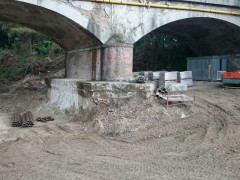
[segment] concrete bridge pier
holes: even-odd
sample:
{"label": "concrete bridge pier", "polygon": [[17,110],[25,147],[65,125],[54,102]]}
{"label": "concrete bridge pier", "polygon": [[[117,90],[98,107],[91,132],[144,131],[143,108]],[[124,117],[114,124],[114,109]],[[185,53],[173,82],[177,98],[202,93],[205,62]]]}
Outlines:
{"label": "concrete bridge pier", "polygon": [[133,45],[129,44],[119,43],[113,44],[105,44],[105,45],[88,48],[81,49],[67,52],[66,57],[66,70],[67,78],[73,79],[90,80],[114,81],[126,81],[130,80],[132,76],[133,56]]}
{"label": "concrete bridge pier", "polygon": [[66,74],[67,78],[72,79],[91,80],[101,80],[101,46],[96,46],[96,47],[81,49],[67,52],[66,55]]}
{"label": "concrete bridge pier", "polygon": [[107,81],[126,81],[130,80],[132,76],[133,60],[133,45],[129,44],[125,44],[115,43],[117,44],[105,45],[104,44],[102,51],[103,51],[102,58],[102,80]]}
{"label": "concrete bridge pier", "polygon": [[82,121],[89,121],[95,117],[99,112],[107,110],[111,108],[117,107],[127,100],[128,101],[132,99],[149,99],[155,88],[155,83],[138,84],[127,82],[132,78],[133,55],[133,45],[121,43],[113,43],[94,47],[69,51],[66,55],[66,66],[67,78],[63,79],[47,79],[49,101],[46,105],[46,107],[50,107],[54,113],[64,113]]}

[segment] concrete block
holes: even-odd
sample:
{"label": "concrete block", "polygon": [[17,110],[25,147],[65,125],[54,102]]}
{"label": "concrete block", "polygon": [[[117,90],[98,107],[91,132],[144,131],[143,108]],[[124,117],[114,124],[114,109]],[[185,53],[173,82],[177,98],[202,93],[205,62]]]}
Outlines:
{"label": "concrete block", "polygon": [[152,72],[153,71],[142,71],[138,74],[143,76],[147,79],[145,80],[149,80],[149,77]]}
{"label": "concrete block", "polygon": [[177,81],[177,78],[178,72],[160,72],[160,78],[159,76],[160,81]]}
{"label": "concrete block", "polygon": [[149,80],[154,81],[155,80],[159,80],[160,76],[160,73],[163,71],[157,71],[153,72],[150,72],[149,75]]}
{"label": "concrete block", "polygon": [[193,80],[191,79],[182,79],[180,83],[184,85],[187,85],[187,87],[192,87],[193,85]]}
{"label": "concrete block", "polygon": [[178,79],[192,79],[192,71],[182,71],[184,72],[179,72],[178,75]]}
{"label": "concrete block", "polygon": [[81,81],[76,79],[53,79],[47,81],[48,89],[49,107],[53,108],[61,113],[72,113],[70,114],[77,117],[80,119],[84,119],[92,117],[96,114],[99,108],[108,108],[114,106],[116,106],[120,103],[126,100],[129,100],[133,98],[148,99],[153,93],[156,87],[154,82],[150,83],[140,84],[124,82],[115,82],[93,81],[89,82],[85,81]]}
{"label": "concrete block", "polygon": [[173,84],[169,84],[167,87],[170,92],[179,91],[183,91],[187,90],[187,86],[188,85],[179,83],[175,83]]}
{"label": "concrete block", "polygon": [[176,79],[175,81],[161,81],[160,79],[159,83],[159,87],[167,87],[172,84],[176,84],[177,83]]}

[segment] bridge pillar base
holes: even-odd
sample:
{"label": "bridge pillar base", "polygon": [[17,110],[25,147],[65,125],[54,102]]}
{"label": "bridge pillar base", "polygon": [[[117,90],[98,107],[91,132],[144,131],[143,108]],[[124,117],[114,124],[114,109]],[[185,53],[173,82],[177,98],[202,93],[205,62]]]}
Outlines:
{"label": "bridge pillar base", "polygon": [[105,45],[103,46],[102,63],[102,80],[107,81],[127,81],[131,79],[132,78],[133,58],[133,45],[129,44],[119,44],[115,43],[117,44]]}
{"label": "bridge pillar base", "polygon": [[109,108],[115,108],[119,107],[122,103],[126,103],[126,99],[128,101],[136,99],[141,100],[149,99],[156,88],[156,84],[153,82],[148,82],[144,84],[140,84],[134,83],[114,81],[109,82],[105,81],[84,81],[76,79],[47,79],[48,93],[48,97],[49,101],[43,109],[46,109],[58,114],[65,114],[73,117],[82,121],[89,121],[93,118],[100,113],[106,111],[107,112]]}
{"label": "bridge pillar base", "polygon": [[130,80],[132,76],[133,58],[133,45],[127,44],[113,44],[109,45],[105,45],[92,48],[76,50],[74,51],[69,51],[66,55],[66,72],[67,78],[73,79],[90,80],[116,81],[126,81]]}
{"label": "bridge pillar base", "polygon": [[66,74],[67,78],[86,80],[101,80],[101,47],[93,47],[95,48],[83,49],[67,52],[66,57]]}

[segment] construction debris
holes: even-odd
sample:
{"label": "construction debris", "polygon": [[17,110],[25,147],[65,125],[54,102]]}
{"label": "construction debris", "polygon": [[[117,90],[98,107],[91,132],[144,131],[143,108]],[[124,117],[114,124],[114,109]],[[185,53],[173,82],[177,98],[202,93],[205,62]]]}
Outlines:
{"label": "construction debris", "polygon": [[18,127],[22,126],[24,128],[28,127],[32,127],[34,126],[34,122],[32,121],[34,121],[32,113],[30,111],[26,111],[28,112],[23,113],[22,117],[20,113],[14,113],[12,117],[12,127]]}
{"label": "construction debris", "polygon": [[21,118],[22,120],[20,113],[14,113],[12,117],[12,127],[17,127],[22,126],[22,122],[21,124],[22,121]]}
{"label": "construction debris", "polygon": [[140,75],[137,76],[132,78],[134,79],[130,82],[137,83],[145,83],[145,77]]}
{"label": "construction debris", "polygon": [[33,127],[34,125],[33,121],[34,121],[32,113],[29,111],[25,112],[22,116],[22,127],[24,128],[29,127]]}
{"label": "construction debris", "polygon": [[39,90],[46,89],[46,85],[44,81],[36,80],[34,81],[27,81],[24,86],[28,89],[31,90]]}
{"label": "construction debris", "polygon": [[53,120],[55,119],[50,116],[46,117],[39,117],[35,120],[37,121],[45,123],[48,121],[55,121]]}
{"label": "construction debris", "polygon": [[[30,111],[26,111],[28,112],[23,113],[22,117],[20,113],[14,113],[12,117],[12,127],[20,127],[20,126],[24,128],[29,127],[33,127],[34,125],[34,119],[32,114]],[[50,116],[46,117],[38,117],[36,120],[36,121],[46,123],[48,121],[55,121],[53,120],[55,119]]]}
{"label": "construction debris", "polygon": [[[145,80],[155,81],[156,85],[156,87],[162,86],[168,88],[176,85],[180,87],[180,88],[180,89],[184,88],[183,90],[187,90],[185,89],[185,84],[188,88],[189,87],[193,86],[193,80],[192,71],[185,71],[181,72],[175,71],[170,72],[164,71],[142,71],[140,72],[135,72],[134,75],[135,73],[134,77],[138,77],[140,75],[145,77]],[[180,82],[184,87],[181,87]],[[175,91],[177,90],[172,90]]]}
{"label": "construction debris", "polygon": [[160,95],[168,95],[168,90],[166,88],[162,87],[160,89],[159,87],[156,91],[156,97],[159,98],[162,96]]}

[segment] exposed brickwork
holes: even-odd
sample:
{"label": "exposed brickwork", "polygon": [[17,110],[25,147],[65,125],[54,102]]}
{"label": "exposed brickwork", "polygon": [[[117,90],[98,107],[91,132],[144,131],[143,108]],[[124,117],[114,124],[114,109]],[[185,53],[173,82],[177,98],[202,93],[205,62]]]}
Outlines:
{"label": "exposed brickwork", "polygon": [[103,54],[103,67],[102,71],[103,75],[102,76],[102,80],[130,80],[132,76],[133,56],[133,47],[131,46],[119,45],[121,46],[110,46],[104,47]]}
{"label": "exposed brickwork", "polygon": [[66,64],[67,74],[67,78],[81,79],[86,80],[100,80],[101,78],[101,71],[100,67],[101,63],[100,59],[101,57],[101,51],[98,47],[98,49],[93,49],[77,51],[69,52],[66,58]]}
{"label": "exposed brickwork", "polygon": [[89,80],[104,80],[108,81],[123,80],[130,80],[132,76],[133,56],[133,46],[131,45],[121,44],[123,45],[114,45],[94,48],[86,50],[82,50],[70,52],[69,51],[66,57],[67,78],[71,78]]}

